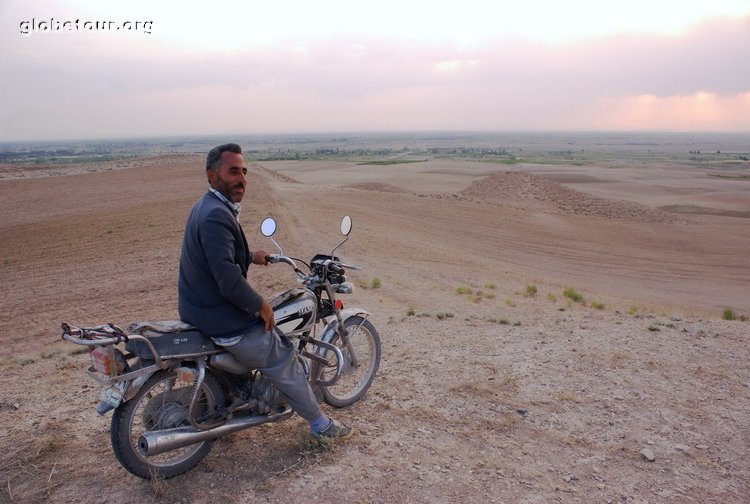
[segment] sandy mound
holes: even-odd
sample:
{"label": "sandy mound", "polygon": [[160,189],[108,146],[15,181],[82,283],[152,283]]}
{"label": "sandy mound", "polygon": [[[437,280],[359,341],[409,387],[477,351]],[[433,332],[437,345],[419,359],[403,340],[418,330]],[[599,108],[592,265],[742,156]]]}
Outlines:
{"label": "sandy mound", "polygon": [[411,193],[411,192],[402,188],[389,183],[369,182],[363,182],[359,183],[350,184],[343,187],[365,190],[392,193]]}
{"label": "sandy mound", "polygon": [[538,175],[516,171],[509,171],[493,174],[475,181],[465,189],[459,192],[460,196],[491,201],[506,205],[525,209],[549,211],[557,213],[585,215],[643,222],[673,222],[679,219],[665,212],[633,202],[600,198],[580,192]]}
{"label": "sandy mound", "polygon": [[258,170],[258,172],[266,174],[270,179],[281,182],[297,184],[302,184],[299,180],[281,173],[275,170],[267,168],[253,162],[253,166]]}

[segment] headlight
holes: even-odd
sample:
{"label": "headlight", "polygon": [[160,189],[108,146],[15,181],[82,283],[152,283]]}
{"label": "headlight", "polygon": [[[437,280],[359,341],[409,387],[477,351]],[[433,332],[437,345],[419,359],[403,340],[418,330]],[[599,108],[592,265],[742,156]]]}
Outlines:
{"label": "headlight", "polygon": [[340,284],[336,290],[337,293],[344,294],[349,294],[353,293],[353,286],[354,285],[349,282],[344,282]]}

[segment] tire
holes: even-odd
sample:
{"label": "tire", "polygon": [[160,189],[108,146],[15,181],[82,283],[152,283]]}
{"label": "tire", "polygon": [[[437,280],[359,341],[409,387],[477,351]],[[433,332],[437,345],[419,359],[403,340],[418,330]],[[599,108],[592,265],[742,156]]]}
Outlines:
{"label": "tire", "polygon": [[[130,401],[120,405],[113,413],[110,433],[113,451],[120,464],[133,475],[146,479],[159,478],[169,478],[183,473],[195,467],[211,450],[211,441],[198,443],[147,458],[138,447],[139,436],[144,432],[188,425],[187,415],[193,392],[192,382],[181,381],[172,370],[163,370],[154,374]],[[213,375],[206,373],[201,395],[198,400],[198,416],[225,402],[223,389]]]}
{"label": "tire", "polygon": [[[330,405],[338,408],[348,406],[360,400],[368,390],[379,368],[381,356],[381,347],[380,336],[370,321],[360,316],[352,316],[344,321],[344,326],[350,330],[350,336],[359,364],[357,368],[352,367],[349,350],[337,333],[330,342],[340,348],[344,358],[341,375],[336,383],[330,386],[321,386],[324,401]],[[319,367],[318,375],[323,380],[329,379],[335,372],[335,357],[330,356],[331,365]]]}

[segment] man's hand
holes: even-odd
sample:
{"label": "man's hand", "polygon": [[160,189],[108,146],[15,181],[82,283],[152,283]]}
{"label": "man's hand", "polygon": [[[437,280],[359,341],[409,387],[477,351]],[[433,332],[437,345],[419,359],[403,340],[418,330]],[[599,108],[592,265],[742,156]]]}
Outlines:
{"label": "man's hand", "polygon": [[271,330],[275,325],[274,313],[271,307],[264,299],[258,312],[259,317],[264,321],[265,325],[265,331],[267,332]]}
{"label": "man's hand", "polygon": [[268,263],[266,259],[267,254],[265,250],[261,250],[253,252],[253,256],[252,263],[258,265],[267,265]]}

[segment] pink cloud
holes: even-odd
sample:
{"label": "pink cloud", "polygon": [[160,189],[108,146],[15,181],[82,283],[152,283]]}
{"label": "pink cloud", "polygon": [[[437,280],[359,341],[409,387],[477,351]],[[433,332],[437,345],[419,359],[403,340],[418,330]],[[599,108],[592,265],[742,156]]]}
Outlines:
{"label": "pink cloud", "polygon": [[692,95],[660,97],[649,95],[627,96],[600,100],[597,104],[597,110],[592,116],[598,116],[597,122],[600,128],[630,130],[642,128],[644,124],[649,124],[651,129],[673,129],[693,131],[724,130],[745,131],[750,130],[750,92],[720,96],[713,93],[701,92]]}
{"label": "pink cloud", "polygon": [[564,45],[504,40],[465,49],[449,44],[358,37],[296,40],[277,46],[217,54],[184,54],[162,46],[128,48],[102,37],[96,47],[80,46],[81,38],[60,36],[46,52],[38,50],[51,39],[30,39],[30,45],[0,54],[0,87],[10,99],[0,110],[0,135],[6,138],[180,134],[235,132],[416,129],[652,129],[750,131],[750,66],[744,62],[750,42],[750,18],[714,20],[680,36],[651,35],[615,37]]}

